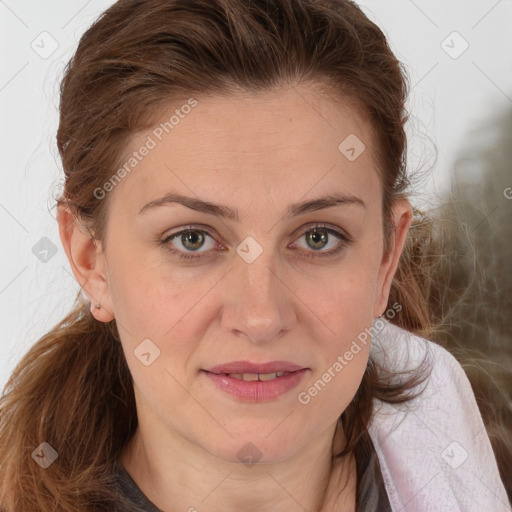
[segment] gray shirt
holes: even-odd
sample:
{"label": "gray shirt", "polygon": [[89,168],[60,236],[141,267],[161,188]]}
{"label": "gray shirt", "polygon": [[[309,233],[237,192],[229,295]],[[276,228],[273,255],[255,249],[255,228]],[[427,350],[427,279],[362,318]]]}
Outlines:
{"label": "gray shirt", "polygon": [[163,512],[158,508],[145,496],[122,464],[118,461],[115,466],[115,472],[117,483],[118,491],[120,495],[120,501],[116,512]]}

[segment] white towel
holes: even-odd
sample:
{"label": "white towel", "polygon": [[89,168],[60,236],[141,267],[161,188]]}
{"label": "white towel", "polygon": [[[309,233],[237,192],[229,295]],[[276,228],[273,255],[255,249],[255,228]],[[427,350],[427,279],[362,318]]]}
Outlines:
{"label": "white towel", "polygon": [[426,353],[432,362],[432,376],[419,388],[424,390],[419,397],[403,405],[393,405],[374,399],[375,413],[369,431],[379,459],[386,488],[393,512],[510,512],[512,509],[499,474],[497,465],[486,430],[467,376],[457,360],[445,349],[435,343],[421,338],[379,317],[374,323],[371,356],[379,365],[396,370],[411,369],[419,365]]}

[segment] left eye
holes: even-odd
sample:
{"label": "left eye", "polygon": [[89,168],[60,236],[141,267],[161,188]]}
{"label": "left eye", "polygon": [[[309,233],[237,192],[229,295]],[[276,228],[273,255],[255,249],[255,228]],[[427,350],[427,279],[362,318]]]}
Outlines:
{"label": "left eye", "polygon": [[340,239],[343,243],[347,241],[347,237],[332,229],[320,226],[318,226],[304,232],[299,239],[305,236],[307,246],[306,249],[310,248],[314,249],[314,252],[318,252],[328,246],[333,237],[339,242],[333,243],[329,250],[320,251],[326,253],[331,253],[333,249],[337,248],[340,244]]}

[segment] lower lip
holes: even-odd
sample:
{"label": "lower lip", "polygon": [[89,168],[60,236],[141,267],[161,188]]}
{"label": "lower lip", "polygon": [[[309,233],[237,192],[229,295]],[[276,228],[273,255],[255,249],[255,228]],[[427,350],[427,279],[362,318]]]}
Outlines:
{"label": "lower lip", "polygon": [[230,377],[226,375],[220,375],[202,370],[220,389],[244,401],[259,402],[268,401],[274,399],[296,387],[308,369],[302,369],[280,377],[267,381],[246,381]]}

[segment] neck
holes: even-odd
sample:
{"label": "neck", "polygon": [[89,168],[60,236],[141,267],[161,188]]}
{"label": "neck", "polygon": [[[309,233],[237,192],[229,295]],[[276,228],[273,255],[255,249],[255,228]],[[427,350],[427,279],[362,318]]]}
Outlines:
{"label": "neck", "polygon": [[330,511],[334,510],[355,511],[355,464],[352,456],[334,460],[332,454],[341,450],[345,443],[345,437],[340,423],[334,424],[305,447],[288,459],[274,463],[246,465],[219,459],[167,427],[161,433],[149,432],[144,422],[140,422],[136,432],[121,454],[120,460],[144,494],[159,508],[166,511],[183,510],[194,512],[205,509],[214,512],[233,512],[241,510],[249,512],[264,512],[270,508],[276,512]]}

